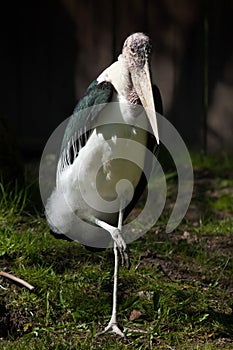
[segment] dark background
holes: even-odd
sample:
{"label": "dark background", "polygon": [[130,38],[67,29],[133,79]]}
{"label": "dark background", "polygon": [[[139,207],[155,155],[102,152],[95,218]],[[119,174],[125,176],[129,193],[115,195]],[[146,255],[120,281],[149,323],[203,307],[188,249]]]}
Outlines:
{"label": "dark background", "polygon": [[[176,127],[189,148],[211,152],[226,151],[233,154],[233,47],[232,43],[233,23],[233,1],[181,0],[96,0],[41,0],[39,1],[1,1],[0,10],[0,112],[1,124],[0,137],[5,134],[4,124],[7,120],[7,129],[15,133],[13,140],[17,140],[23,158],[39,157],[48,138],[54,129],[71,114],[76,102],[80,98],[91,81],[117,58],[126,37],[134,31],[146,31],[151,37],[154,45],[153,62],[153,79],[160,88],[163,99],[165,115]],[[0,147],[5,147],[2,140]]]}

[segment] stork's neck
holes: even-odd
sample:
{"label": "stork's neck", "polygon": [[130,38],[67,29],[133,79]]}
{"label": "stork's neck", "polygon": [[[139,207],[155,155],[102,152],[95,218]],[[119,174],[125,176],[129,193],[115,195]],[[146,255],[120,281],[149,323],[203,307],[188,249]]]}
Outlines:
{"label": "stork's neck", "polygon": [[97,79],[98,82],[107,81],[111,83],[114,87],[119,96],[123,97],[125,100],[134,105],[136,104],[140,104],[140,101],[136,92],[134,88],[128,68],[124,58],[123,55],[120,55],[117,61],[113,63],[113,64],[103,71]]}

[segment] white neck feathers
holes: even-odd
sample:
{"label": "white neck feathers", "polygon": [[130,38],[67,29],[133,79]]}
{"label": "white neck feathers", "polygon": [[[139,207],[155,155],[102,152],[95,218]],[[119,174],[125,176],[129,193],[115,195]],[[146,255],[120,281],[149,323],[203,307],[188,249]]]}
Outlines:
{"label": "white neck feathers", "polygon": [[118,58],[118,61],[115,62],[101,73],[97,79],[98,83],[105,81],[110,82],[114,87],[118,94],[126,98],[127,98],[132,84],[129,72],[127,67],[121,54]]}

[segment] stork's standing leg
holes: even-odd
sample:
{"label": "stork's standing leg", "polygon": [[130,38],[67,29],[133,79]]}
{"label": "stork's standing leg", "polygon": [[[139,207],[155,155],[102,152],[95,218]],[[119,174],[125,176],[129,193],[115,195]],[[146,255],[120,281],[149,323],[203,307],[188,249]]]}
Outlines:
{"label": "stork's standing leg", "polygon": [[117,321],[117,295],[118,275],[118,270],[119,266],[118,259],[118,252],[117,245],[114,241],[114,254],[115,258],[114,275],[113,297],[112,313],[111,318],[108,325],[107,326],[104,330],[104,331],[97,333],[97,336],[103,334],[112,332],[117,334],[121,336],[121,337],[125,337],[124,333],[122,332],[118,326]]}
{"label": "stork's standing leg", "polygon": [[126,264],[128,267],[129,263],[128,256],[126,252],[126,244],[124,240],[121,235],[123,216],[123,210],[120,210],[119,214],[118,223],[118,229],[96,218],[92,218],[92,222],[105,229],[110,233],[114,241],[114,249],[113,247],[115,260],[114,267],[114,277],[113,298],[112,315],[108,325],[102,332],[97,333],[97,336],[103,334],[112,332],[117,334],[123,337],[125,337],[124,333],[119,329],[117,322],[117,296],[118,276],[119,264],[118,253],[118,249],[120,253],[122,260],[122,264]]}

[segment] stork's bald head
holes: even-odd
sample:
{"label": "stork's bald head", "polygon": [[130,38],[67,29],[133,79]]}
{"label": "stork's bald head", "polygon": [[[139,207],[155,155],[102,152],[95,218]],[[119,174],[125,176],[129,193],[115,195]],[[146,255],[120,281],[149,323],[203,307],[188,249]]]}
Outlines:
{"label": "stork's bald head", "polygon": [[150,39],[146,34],[139,32],[140,33],[135,33],[129,36],[125,41],[123,47],[122,53],[123,57],[127,63],[129,69],[142,68],[145,64],[146,62],[150,62],[152,51],[152,44]]}

